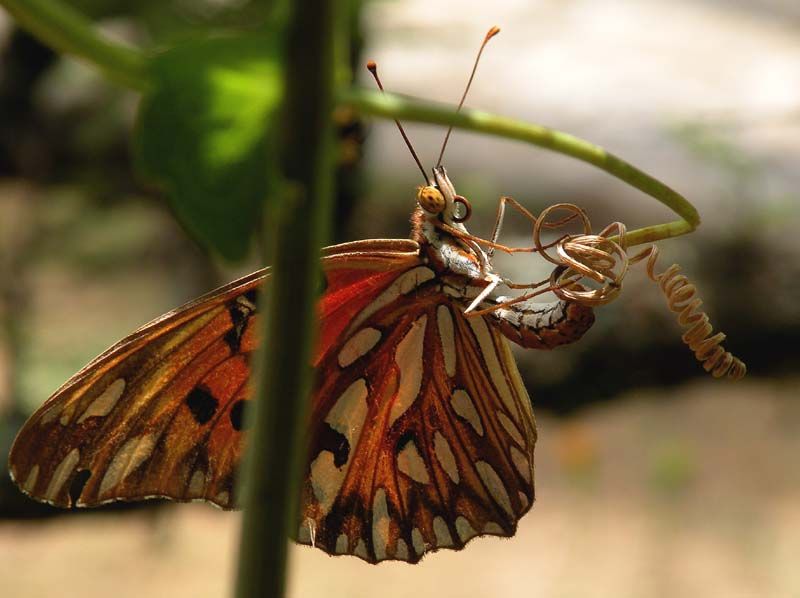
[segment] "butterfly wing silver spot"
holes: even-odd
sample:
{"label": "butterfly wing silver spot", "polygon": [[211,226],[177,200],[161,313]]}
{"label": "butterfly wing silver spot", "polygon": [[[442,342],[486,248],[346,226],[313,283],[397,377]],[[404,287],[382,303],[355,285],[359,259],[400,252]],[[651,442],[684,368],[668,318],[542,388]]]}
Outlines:
{"label": "butterfly wing silver spot", "polygon": [[412,545],[414,550],[418,556],[422,556],[425,552],[425,543],[422,534],[417,527],[413,528],[411,536],[412,540]]}
{"label": "butterfly wing silver spot", "polygon": [[156,443],[156,436],[151,433],[129,439],[117,452],[108,467],[100,485],[99,494],[101,498],[111,489],[118,485],[151,455]]}
{"label": "butterfly wing silver spot", "polygon": [[338,364],[343,368],[348,366],[367,353],[378,343],[381,337],[381,332],[374,328],[364,328],[353,335],[342,347],[338,355]]}
{"label": "butterfly wing silver spot", "polygon": [[393,424],[400,416],[408,410],[420,393],[423,373],[423,345],[427,320],[427,315],[422,315],[411,326],[409,330],[396,347],[395,361],[399,371],[399,387],[390,411],[389,426]]}
{"label": "butterfly wing silver spot", "polygon": [[44,495],[47,500],[53,502],[74,470],[80,459],[80,453],[78,449],[74,448],[64,457],[54,471]]}
{"label": "butterfly wing silver spot", "polygon": [[453,319],[449,308],[444,305],[440,305],[437,309],[437,320],[439,335],[442,347],[445,366],[445,370],[448,376],[453,377],[456,373],[456,354]]}
{"label": "butterfly wing silver spot", "polygon": [[398,538],[395,553],[395,558],[400,560],[409,561],[409,556],[408,547],[405,541],[401,538]]}
{"label": "butterfly wing silver spot", "polygon": [[32,493],[35,487],[36,482],[39,474],[40,468],[38,464],[35,464],[31,469],[23,485],[23,489],[28,493]]}
{"label": "butterfly wing silver spot", "polygon": [[397,455],[397,459],[398,469],[416,482],[426,484],[430,483],[430,478],[425,464],[414,442],[410,440]]}
{"label": "butterfly wing silver spot", "polygon": [[501,411],[497,411],[497,417],[503,427],[519,446],[524,447],[525,444],[521,433],[517,427],[506,414]]}
{"label": "butterfly wing silver spot", "polygon": [[475,464],[480,477],[487,489],[497,504],[501,506],[506,513],[513,519],[514,516],[509,496],[505,487],[500,477],[491,465],[484,461],[477,461]]}
{"label": "butterfly wing silver spot", "polygon": [[84,411],[77,421],[80,424],[90,417],[103,417],[109,414],[125,390],[126,383],[123,378],[118,378],[107,387]]}
{"label": "butterfly wing silver spot", "polygon": [[511,445],[510,450],[512,460],[516,468],[525,480],[529,484],[532,480],[532,473],[530,463],[526,455],[522,451]]}
{"label": "butterfly wing silver spot", "polygon": [[481,419],[469,394],[461,388],[454,391],[451,397],[451,404],[456,414],[467,421],[475,430],[479,436],[483,436],[484,431]]}
{"label": "butterfly wing silver spot", "polygon": [[470,539],[478,534],[467,519],[463,516],[458,516],[455,521],[456,531],[462,543],[466,543]]}
{"label": "butterfly wing silver spot", "polygon": [[453,545],[453,540],[445,520],[440,516],[436,516],[433,521],[433,528],[437,543],[437,547],[448,547]]}
{"label": "butterfly wing silver spot", "polygon": [[380,561],[387,558],[387,554],[386,550],[389,536],[390,520],[385,492],[383,488],[378,488],[374,495],[372,517],[372,527],[373,547],[376,559]]}
{"label": "butterfly wing silver spot", "polygon": [[310,481],[314,495],[319,504],[322,514],[327,514],[330,510],[343,483],[352,460],[353,449],[358,443],[368,409],[366,401],[368,394],[368,388],[365,380],[361,378],[354,382],[344,391],[326,417],[325,421],[335,430],[345,436],[351,449],[348,454],[348,460],[340,467],[335,466],[335,455],[330,451],[326,450],[320,451],[310,465]]}
{"label": "butterfly wing silver spot", "polygon": [[335,548],[335,552],[338,554],[342,554],[347,553],[349,545],[348,535],[341,533],[337,538]]}
{"label": "butterfly wing silver spot", "polygon": [[458,484],[460,480],[459,473],[455,458],[449,443],[441,433],[437,431],[434,436],[434,452],[443,469],[454,483]]}
{"label": "butterfly wing silver spot", "polygon": [[206,473],[200,469],[196,469],[193,473],[190,479],[188,490],[189,497],[198,498],[203,496],[206,483]]}

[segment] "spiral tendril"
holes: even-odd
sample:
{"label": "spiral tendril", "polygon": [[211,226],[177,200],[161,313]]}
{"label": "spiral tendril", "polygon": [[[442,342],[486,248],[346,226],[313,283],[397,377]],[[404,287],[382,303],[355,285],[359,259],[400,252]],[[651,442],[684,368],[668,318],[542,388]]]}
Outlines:
{"label": "spiral tendril", "polygon": [[[681,339],[693,352],[706,371],[716,378],[725,376],[734,380],[742,378],[746,372],[746,365],[721,346],[726,336],[720,332],[714,334],[708,315],[701,309],[702,301],[698,296],[696,288],[680,270],[680,266],[675,263],[661,273],[655,273],[659,252],[656,246],[652,245],[632,257],[627,254],[626,225],[617,221],[596,234],[591,233],[591,224],[584,210],[572,204],[556,204],[545,209],[534,222],[533,241],[537,252],[556,266],[550,277],[549,288],[558,298],[592,306],[607,304],[621,292],[624,278],[630,266],[646,259],[646,271],[649,278],[658,284],[667,301],[668,308],[677,315],[677,322],[686,329]],[[542,228],[554,228],[547,225],[547,217],[555,210],[566,211],[578,215],[583,225],[583,234],[565,235],[555,245],[555,257],[547,252],[549,247],[543,244],[540,237]],[[583,279],[591,279],[600,286],[589,288],[579,283]],[[616,234],[617,241],[608,238]]]}

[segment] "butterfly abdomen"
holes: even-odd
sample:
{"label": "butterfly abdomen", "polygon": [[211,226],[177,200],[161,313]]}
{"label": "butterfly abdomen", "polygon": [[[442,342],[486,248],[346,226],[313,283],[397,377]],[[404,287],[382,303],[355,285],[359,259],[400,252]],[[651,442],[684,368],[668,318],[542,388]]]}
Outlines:
{"label": "butterfly abdomen", "polygon": [[537,303],[526,301],[490,312],[492,319],[502,334],[515,343],[526,348],[549,349],[574,342],[582,337],[595,321],[595,317],[591,307],[567,301],[559,301],[548,303]]}

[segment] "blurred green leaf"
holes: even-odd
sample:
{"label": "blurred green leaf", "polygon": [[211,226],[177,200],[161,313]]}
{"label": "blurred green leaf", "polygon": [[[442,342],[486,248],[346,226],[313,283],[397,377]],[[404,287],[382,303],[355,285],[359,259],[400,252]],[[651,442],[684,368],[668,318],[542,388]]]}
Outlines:
{"label": "blurred green leaf", "polygon": [[272,144],[268,142],[283,92],[278,42],[272,38],[241,36],[208,38],[183,43],[155,56],[151,66],[154,89],[142,98],[135,144],[138,164],[145,175],[162,186],[175,213],[192,235],[228,259],[235,260],[245,257],[258,223],[261,203],[276,183],[269,168]]}

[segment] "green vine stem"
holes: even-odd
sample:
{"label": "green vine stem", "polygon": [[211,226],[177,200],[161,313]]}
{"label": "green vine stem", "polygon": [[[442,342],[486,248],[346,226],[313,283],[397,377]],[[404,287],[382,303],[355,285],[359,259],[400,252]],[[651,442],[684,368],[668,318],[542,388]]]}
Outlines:
{"label": "green vine stem", "polygon": [[147,59],[144,53],[113,41],[101,35],[86,17],[73,9],[70,5],[56,0],[0,0],[0,4],[13,16],[19,26],[23,27],[54,50],[75,56],[95,66],[111,79],[122,85],[141,91],[147,89],[148,79],[146,72]]}
{"label": "green vine stem", "polygon": [[679,236],[693,231],[700,223],[699,214],[692,204],[677,192],[634,166],[600,147],[568,134],[535,124],[523,122],[477,110],[464,109],[456,114],[452,108],[395,95],[361,90],[348,90],[339,95],[339,102],[350,105],[364,113],[394,119],[444,125],[526,142],[587,162],[603,170],[656,199],[674,211],[683,219],[631,231],[627,234],[628,246]]}

